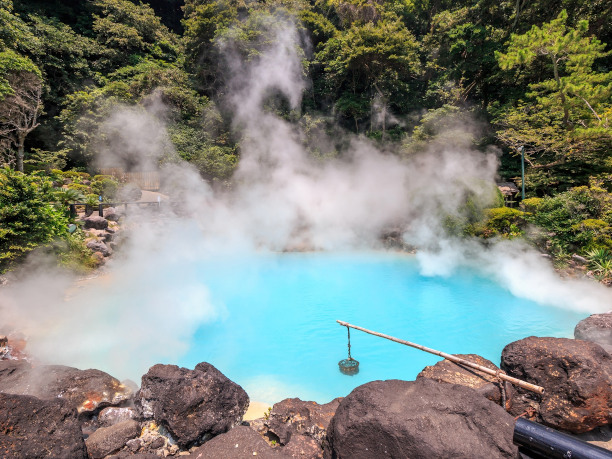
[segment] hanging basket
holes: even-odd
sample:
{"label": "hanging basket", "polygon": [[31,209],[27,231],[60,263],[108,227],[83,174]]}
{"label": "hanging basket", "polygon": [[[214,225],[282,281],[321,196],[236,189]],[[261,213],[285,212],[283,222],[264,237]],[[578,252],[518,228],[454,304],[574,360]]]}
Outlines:
{"label": "hanging basket", "polygon": [[349,358],[341,360],[338,364],[339,366],[340,372],[346,375],[356,375],[359,371],[359,362],[353,358],[349,357]]}

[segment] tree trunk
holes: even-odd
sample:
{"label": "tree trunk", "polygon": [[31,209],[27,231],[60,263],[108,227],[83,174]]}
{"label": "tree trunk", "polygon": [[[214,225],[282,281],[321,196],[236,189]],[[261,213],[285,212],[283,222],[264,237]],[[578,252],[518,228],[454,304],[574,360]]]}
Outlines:
{"label": "tree trunk", "polygon": [[25,137],[20,136],[19,139],[18,147],[17,152],[17,158],[16,167],[19,172],[23,172],[24,170],[24,149]]}
{"label": "tree trunk", "polygon": [[569,113],[567,105],[566,96],[563,91],[559,75],[558,67],[558,63],[555,55],[553,53],[551,56],[552,60],[555,80],[559,89],[560,97],[564,113],[563,122],[564,127],[568,130],[569,124]]}

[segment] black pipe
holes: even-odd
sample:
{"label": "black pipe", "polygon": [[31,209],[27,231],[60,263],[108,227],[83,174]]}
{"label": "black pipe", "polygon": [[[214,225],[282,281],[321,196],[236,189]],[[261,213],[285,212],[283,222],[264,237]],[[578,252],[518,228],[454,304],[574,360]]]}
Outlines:
{"label": "black pipe", "polygon": [[574,459],[612,459],[612,452],[597,446],[588,443],[566,434],[557,431],[553,429],[527,420],[523,418],[520,418],[516,421],[513,438],[513,442],[517,445],[524,448],[528,451],[545,458]]}

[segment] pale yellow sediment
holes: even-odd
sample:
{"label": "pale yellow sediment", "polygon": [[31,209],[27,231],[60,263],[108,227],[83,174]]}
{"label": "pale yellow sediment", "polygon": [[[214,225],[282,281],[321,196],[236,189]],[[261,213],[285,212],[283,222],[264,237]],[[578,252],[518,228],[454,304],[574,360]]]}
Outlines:
{"label": "pale yellow sediment", "polygon": [[268,403],[257,401],[251,401],[246,413],[243,417],[243,420],[252,420],[264,417],[264,414],[268,412],[268,408],[273,405]]}

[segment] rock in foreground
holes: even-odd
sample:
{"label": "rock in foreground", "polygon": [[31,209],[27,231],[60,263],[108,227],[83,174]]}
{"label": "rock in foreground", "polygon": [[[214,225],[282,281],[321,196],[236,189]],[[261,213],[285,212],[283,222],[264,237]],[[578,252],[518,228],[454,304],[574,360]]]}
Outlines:
{"label": "rock in foreground", "polygon": [[[501,383],[496,377],[458,364],[448,360],[444,359],[431,366],[427,366],[418,374],[417,379],[426,378],[439,382],[451,384],[458,384],[473,389],[486,398],[502,406],[502,384],[506,399],[506,408],[510,408],[513,391],[512,385],[508,383]],[[476,354],[457,354],[456,356],[495,371],[500,369],[490,361]]]}
{"label": "rock in foreground", "polygon": [[61,400],[41,400],[31,396],[4,394],[0,394],[0,457],[7,459],[13,458],[18,459],[59,458],[84,459],[88,457],[77,416],[76,410],[67,403]]}
{"label": "rock in foreground", "polygon": [[278,438],[281,445],[287,445],[291,440],[293,436],[300,435],[304,435],[310,437],[320,445],[321,445],[326,434],[326,430],[340,402],[340,398],[335,399],[329,403],[321,405],[311,401],[303,401],[297,398],[290,398],[274,404],[268,418],[263,424],[267,427],[267,431],[272,433]]}
{"label": "rock in foreground", "polygon": [[44,365],[34,368],[22,362],[2,361],[0,365],[0,392],[5,393],[34,396],[46,400],[60,398],[66,401],[80,413],[94,412],[100,408],[107,406],[117,405],[129,399],[132,395],[132,391],[107,373],[95,369],[83,370],[60,365]]}
{"label": "rock in foreground", "polygon": [[140,432],[140,428],[138,422],[131,420],[127,420],[108,427],[104,427],[97,430],[86,439],[86,444],[89,455],[94,459],[101,459],[123,448],[129,440],[138,436]]}
{"label": "rock in foreground", "polygon": [[181,447],[187,447],[202,440],[226,432],[234,426],[240,423],[249,403],[248,395],[240,386],[230,380],[209,363],[200,363],[192,370],[171,365],[154,365],[142,378],[141,390],[136,395],[136,405],[143,418],[152,418],[164,425]]}
{"label": "rock in foreground", "polygon": [[[501,367],[512,376],[544,387],[545,392],[541,397],[525,393],[536,406],[543,422],[551,427],[575,433],[582,433],[612,422],[612,357],[598,345],[590,342],[563,338],[537,337],[532,336],[512,343],[506,346],[502,353]],[[517,407],[516,415],[522,409]],[[517,388],[517,393],[525,392]]]}
{"label": "rock in foreground", "polygon": [[467,457],[474,458],[516,458],[519,452],[512,441],[514,425],[514,420],[504,409],[483,397],[471,389],[457,385],[443,384],[423,378],[417,381],[388,380],[371,382],[356,388],[341,402],[328,428],[325,457],[329,459],[366,459],[382,457],[447,458]]}
{"label": "rock in foreground", "polygon": [[219,436],[207,442],[187,457],[190,459],[207,459],[211,458],[224,459],[252,459],[255,457],[261,459],[283,459],[288,457],[272,448],[262,439],[260,435],[248,427],[238,426],[227,433]]}

